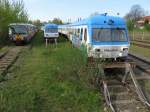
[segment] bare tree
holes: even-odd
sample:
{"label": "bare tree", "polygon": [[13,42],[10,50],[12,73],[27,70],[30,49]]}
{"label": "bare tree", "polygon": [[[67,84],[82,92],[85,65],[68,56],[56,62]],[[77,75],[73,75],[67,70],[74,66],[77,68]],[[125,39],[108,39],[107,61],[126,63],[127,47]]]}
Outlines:
{"label": "bare tree", "polygon": [[129,13],[126,14],[125,19],[127,20],[136,21],[140,19],[144,16],[146,15],[146,11],[139,5],[133,5],[130,10]]}

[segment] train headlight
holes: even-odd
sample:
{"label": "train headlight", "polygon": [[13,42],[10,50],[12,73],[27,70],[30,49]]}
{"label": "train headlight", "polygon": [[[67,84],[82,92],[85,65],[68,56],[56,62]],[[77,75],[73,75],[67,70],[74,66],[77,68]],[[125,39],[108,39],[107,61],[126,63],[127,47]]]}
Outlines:
{"label": "train headlight", "polygon": [[22,40],[22,36],[20,35],[16,35],[15,39],[18,41]]}
{"label": "train headlight", "polygon": [[123,55],[123,53],[119,53],[119,57],[122,57]]}
{"label": "train headlight", "polygon": [[128,51],[128,48],[123,48],[123,51]]}
{"label": "train headlight", "polygon": [[96,52],[101,52],[101,50],[99,49],[95,49]]}

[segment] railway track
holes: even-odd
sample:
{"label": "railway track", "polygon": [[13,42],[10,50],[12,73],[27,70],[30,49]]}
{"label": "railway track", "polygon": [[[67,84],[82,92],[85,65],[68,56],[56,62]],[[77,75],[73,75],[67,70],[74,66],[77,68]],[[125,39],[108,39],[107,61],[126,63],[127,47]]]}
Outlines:
{"label": "railway track", "polygon": [[116,80],[112,79],[111,81],[110,79],[108,83],[104,83],[103,86],[104,84],[103,88],[105,99],[107,99],[106,102],[109,107],[111,107],[111,110],[114,112],[149,112],[149,110],[147,106],[143,103],[140,100],[138,96],[134,90],[132,90],[133,86],[134,85],[128,82],[128,84],[124,85],[123,83],[118,80]]}
{"label": "railway track", "polygon": [[18,58],[19,54],[21,51],[22,47],[13,47],[15,48],[10,48],[6,51],[2,53],[1,52],[0,59],[0,75],[4,76],[7,71],[16,60]]}
{"label": "railway track", "polygon": [[141,47],[146,48],[150,48],[150,43],[148,42],[144,42],[146,41],[142,42],[144,41],[131,41],[131,44]]}
{"label": "railway track", "polygon": [[150,74],[150,59],[143,57],[141,58],[140,56],[133,54],[130,53],[129,56],[129,58],[133,60],[136,64],[136,67],[144,72],[147,72],[145,73]]}
{"label": "railway track", "polygon": [[150,40],[140,40],[136,39],[131,41],[132,42],[139,42],[143,43],[150,44]]}
{"label": "railway track", "polygon": [[[113,112],[149,112],[150,110],[150,104],[148,100],[140,86],[137,79],[137,74],[134,74],[131,64],[128,62],[124,62],[122,66],[119,64],[118,63],[118,68],[115,64],[111,65],[112,68],[111,72],[107,72],[105,71],[101,73],[104,73],[106,77],[102,79],[100,79],[99,84],[99,88],[103,94],[105,99],[105,102],[107,106]],[[107,67],[104,67],[106,71]],[[123,71],[125,72],[122,72]]]}

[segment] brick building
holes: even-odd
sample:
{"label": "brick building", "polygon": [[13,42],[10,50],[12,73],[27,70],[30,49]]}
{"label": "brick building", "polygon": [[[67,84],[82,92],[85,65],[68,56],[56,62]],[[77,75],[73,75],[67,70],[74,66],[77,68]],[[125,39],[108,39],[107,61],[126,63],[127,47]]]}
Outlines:
{"label": "brick building", "polygon": [[144,18],[143,16],[144,22],[147,21],[150,25],[150,16],[145,16]]}
{"label": "brick building", "polygon": [[142,20],[137,21],[137,25],[136,26],[142,29],[144,28],[144,23],[147,21],[150,25],[150,16],[146,16],[141,19]]}

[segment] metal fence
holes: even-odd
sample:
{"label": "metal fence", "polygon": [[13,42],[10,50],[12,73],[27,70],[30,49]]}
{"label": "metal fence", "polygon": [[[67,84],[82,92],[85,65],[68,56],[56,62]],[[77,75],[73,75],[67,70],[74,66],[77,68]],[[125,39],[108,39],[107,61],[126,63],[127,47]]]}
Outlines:
{"label": "metal fence", "polygon": [[131,40],[149,40],[150,42],[150,32],[139,32],[135,31],[137,32],[129,32],[129,36]]}

